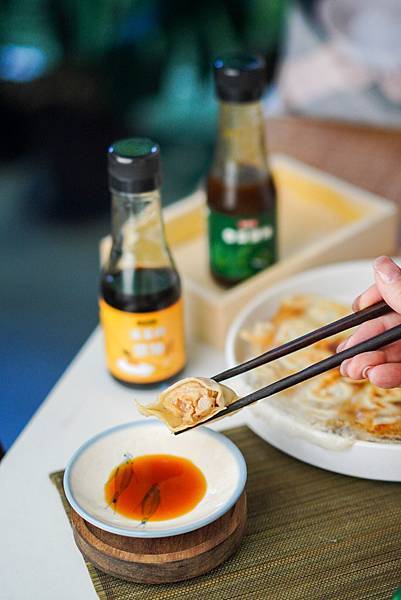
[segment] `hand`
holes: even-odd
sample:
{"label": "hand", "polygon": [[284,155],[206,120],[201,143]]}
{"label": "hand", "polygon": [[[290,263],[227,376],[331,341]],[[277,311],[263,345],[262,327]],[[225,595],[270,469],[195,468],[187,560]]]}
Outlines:
{"label": "hand", "polygon": [[[352,336],[339,345],[336,351],[341,351],[395,326],[401,324],[401,269],[390,258],[383,256],[376,259],[374,263],[374,273],[375,283],[354,301],[352,310],[360,310],[383,299],[394,311],[384,316],[367,322],[361,325]],[[390,388],[401,387],[401,340],[385,347],[381,350],[364,353],[343,362],[340,369],[342,375],[356,380],[367,379],[372,383],[381,388]]]}

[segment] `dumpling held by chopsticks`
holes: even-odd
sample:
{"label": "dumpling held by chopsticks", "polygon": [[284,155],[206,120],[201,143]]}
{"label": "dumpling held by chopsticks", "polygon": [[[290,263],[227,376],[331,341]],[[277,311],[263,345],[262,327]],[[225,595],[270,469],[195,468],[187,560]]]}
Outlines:
{"label": "dumpling held by chopsticks", "polygon": [[138,404],[139,411],[146,416],[155,416],[162,420],[174,432],[196,425],[204,421],[219,412],[238,399],[237,394],[230,388],[211,379],[199,377],[188,377],[175,383],[161,393],[158,400],[155,404],[147,406]]}

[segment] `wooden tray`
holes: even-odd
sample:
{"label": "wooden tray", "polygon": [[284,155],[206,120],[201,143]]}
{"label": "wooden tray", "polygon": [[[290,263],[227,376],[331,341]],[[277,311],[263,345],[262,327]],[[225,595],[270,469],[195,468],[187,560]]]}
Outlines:
{"label": "wooden tray", "polygon": [[245,532],[246,520],[246,495],[244,491],[236,504],[226,513],[214,522],[195,531],[176,536],[160,538],[136,538],[116,535],[102,530],[88,523],[72,510],[72,524],[76,543],[84,558],[96,566],[99,570],[124,580],[154,584],[180,581],[198,576],[211,570],[231,556],[238,547]]}
{"label": "wooden tray", "polygon": [[[383,254],[391,254],[396,248],[398,217],[396,204],[287,157],[275,155],[270,162],[278,190],[279,200],[279,263],[229,290],[225,290],[216,285],[209,275],[206,230],[205,194],[202,190],[166,208],[164,214],[167,236],[179,271],[183,278],[189,335],[194,335],[219,349],[223,349],[228,328],[240,309],[258,293],[274,283],[308,268],[332,262],[361,258],[368,258]],[[108,255],[111,239],[105,238],[101,244],[101,259]]]}

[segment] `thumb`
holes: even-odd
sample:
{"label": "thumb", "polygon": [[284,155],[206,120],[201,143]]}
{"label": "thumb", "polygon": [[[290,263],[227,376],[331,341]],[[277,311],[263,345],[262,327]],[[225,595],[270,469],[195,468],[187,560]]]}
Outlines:
{"label": "thumb", "polygon": [[401,314],[401,268],[397,265],[389,257],[383,256],[376,259],[374,263],[375,279],[376,285],[382,297],[393,310],[400,314]]}

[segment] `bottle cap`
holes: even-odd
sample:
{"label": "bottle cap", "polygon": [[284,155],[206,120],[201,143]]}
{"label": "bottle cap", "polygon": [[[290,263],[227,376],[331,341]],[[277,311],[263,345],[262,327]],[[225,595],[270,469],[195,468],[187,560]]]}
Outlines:
{"label": "bottle cap", "polygon": [[266,64],[264,58],[258,55],[236,54],[229,54],[216,59],[214,63],[214,76],[217,96],[224,101],[237,103],[258,101],[261,97],[266,83]]}
{"label": "bottle cap", "polygon": [[147,138],[129,138],[114,142],[109,148],[108,153],[108,162],[109,186],[111,190],[124,193],[142,193],[151,191],[159,187],[161,183],[160,160],[160,150],[159,145]]}

